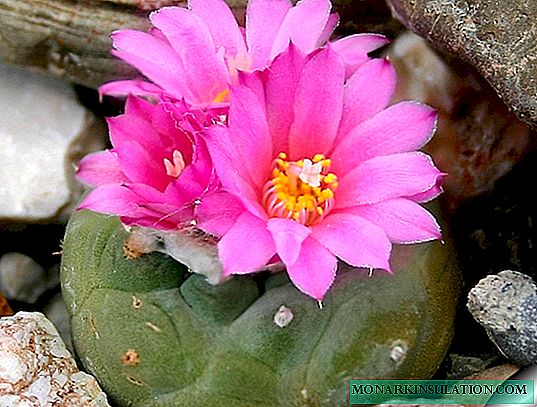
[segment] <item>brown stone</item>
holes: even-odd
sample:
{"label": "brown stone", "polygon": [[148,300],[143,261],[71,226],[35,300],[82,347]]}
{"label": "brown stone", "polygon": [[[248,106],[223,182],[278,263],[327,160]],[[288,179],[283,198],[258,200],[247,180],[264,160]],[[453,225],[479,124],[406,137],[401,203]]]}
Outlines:
{"label": "brown stone", "polygon": [[537,128],[537,24],[537,2],[530,0],[511,0],[507,1],[489,0],[474,1],[464,0],[389,0],[396,16],[410,29],[428,40],[435,48],[450,52],[475,66],[477,70],[492,86],[517,116],[532,126]]}
{"label": "brown stone", "polygon": [[13,311],[11,309],[8,303],[6,298],[3,296],[1,292],[0,293],[0,317],[4,316],[8,316],[13,315]]}

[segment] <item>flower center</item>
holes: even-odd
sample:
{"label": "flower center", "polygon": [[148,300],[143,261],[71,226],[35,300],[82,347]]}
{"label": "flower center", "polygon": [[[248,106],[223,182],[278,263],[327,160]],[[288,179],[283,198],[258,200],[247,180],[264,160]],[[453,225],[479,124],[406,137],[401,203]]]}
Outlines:
{"label": "flower center", "polygon": [[179,150],[174,150],[172,158],[173,162],[166,158],[164,158],[164,164],[166,171],[166,175],[177,178],[181,174],[185,167],[185,162],[182,154]]}
{"label": "flower center", "polygon": [[265,185],[263,191],[263,203],[269,216],[291,219],[308,226],[316,223],[326,216],[332,209],[334,205],[334,192],[338,185],[337,176],[328,171],[332,161],[317,153],[312,160],[306,158],[295,162],[288,161],[286,153],[280,153],[273,163],[272,177]]}

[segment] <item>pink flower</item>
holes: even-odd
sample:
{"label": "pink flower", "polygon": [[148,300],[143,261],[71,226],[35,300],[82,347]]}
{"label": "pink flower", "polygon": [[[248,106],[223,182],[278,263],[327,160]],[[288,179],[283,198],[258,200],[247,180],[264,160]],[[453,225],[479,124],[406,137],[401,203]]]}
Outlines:
{"label": "pink flower", "polygon": [[[150,14],[150,19],[153,27],[149,33],[133,30],[120,30],[112,35],[114,49],[113,54],[139,70],[150,82],[139,80],[116,81],[103,85],[100,90],[102,94],[124,95],[131,93],[139,95],[160,97],[164,94],[177,100],[184,99],[192,106],[219,106],[229,101],[229,84],[233,82],[239,71],[251,71],[265,68],[271,60],[284,50],[291,42],[307,55],[327,41],[339,21],[336,14],[330,14],[331,5],[329,0],[301,0],[293,7],[289,0],[250,0],[247,7],[245,28],[239,27],[235,18],[224,0],[190,0],[188,9],[180,7],[166,7]],[[332,43],[333,50],[341,55],[346,65],[347,76],[351,74],[362,64],[368,60],[367,53],[387,43],[386,37],[374,34],[362,34],[350,36]]]}
{"label": "pink flower", "polygon": [[387,60],[375,59],[365,63],[346,81],[345,63],[331,46],[307,57],[291,44],[286,52],[278,56],[267,71],[239,75],[238,83],[232,86],[228,127],[215,126],[205,131],[209,151],[224,191],[213,192],[204,197],[197,213],[202,228],[221,237],[218,248],[225,275],[250,273],[278,259],[284,263],[291,280],[303,292],[318,300],[322,299],[334,280],[338,258],[353,266],[390,270],[389,260],[392,243],[416,243],[440,238],[439,227],[433,216],[419,204],[435,197],[442,191],[439,186],[442,176],[428,155],[418,151],[430,138],[435,129],[436,113],[430,107],[414,102],[402,102],[386,108],[395,86],[395,72]]}
{"label": "pink flower", "polygon": [[178,104],[168,105],[161,103],[155,105],[137,97],[132,96],[127,99],[125,114],[107,120],[113,149],[88,155],[80,163],[77,173],[78,178],[88,184],[96,187],[83,201],[78,207],[120,216],[124,224],[137,225],[166,230],[177,229],[193,220],[194,202],[210,187],[212,180],[212,165],[203,140],[187,131],[189,115],[187,106]]}

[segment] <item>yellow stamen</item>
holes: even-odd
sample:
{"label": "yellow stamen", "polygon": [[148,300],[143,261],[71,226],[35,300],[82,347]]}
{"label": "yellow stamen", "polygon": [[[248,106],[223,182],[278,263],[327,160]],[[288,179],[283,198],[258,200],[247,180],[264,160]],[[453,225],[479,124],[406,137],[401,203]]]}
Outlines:
{"label": "yellow stamen", "polygon": [[228,88],[218,93],[213,100],[213,102],[218,103],[227,102],[229,99],[230,91]]}
{"label": "yellow stamen", "polygon": [[314,155],[312,159],[306,158],[294,162],[288,161],[286,153],[279,153],[273,164],[272,177],[265,186],[263,194],[263,201],[269,215],[273,217],[289,218],[308,226],[314,224],[319,221],[330,212],[334,205],[334,192],[337,187],[337,175],[328,172],[331,161],[321,154]]}

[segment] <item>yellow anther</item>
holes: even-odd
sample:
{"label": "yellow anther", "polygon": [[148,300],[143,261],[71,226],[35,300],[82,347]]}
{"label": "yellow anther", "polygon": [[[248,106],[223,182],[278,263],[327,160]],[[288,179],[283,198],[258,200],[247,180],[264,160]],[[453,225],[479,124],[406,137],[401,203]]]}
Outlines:
{"label": "yellow anther", "polygon": [[321,194],[326,199],[332,198],[334,197],[334,193],[331,189],[327,188],[328,189],[324,189]]}
{"label": "yellow anther", "polygon": [[229,89],[225,89],[217,94],[213,100],[213,102],[218,103],[224,102],[228,100],[230,94],[230,90]]}
{"label": "yellow anther", "polygon": [[323,177],[323,182],[327,184],[331,184],[337,181],[337,176],[331,172]]}
{"label": "yellow anther", "polygon": [[280,153],[273,163],[272,178],[267,181],[264,190],[264,202],[269,216],[292,219],[308,226],[315,224],[330,211],[334,204],[330,202],[334,197],[334,191],[337,186],[337,176],[332,173],[327,173],[331,161],[321,154],[314,155],[312,159],[308,158],[294,162],[288,161],[286,153]]}

